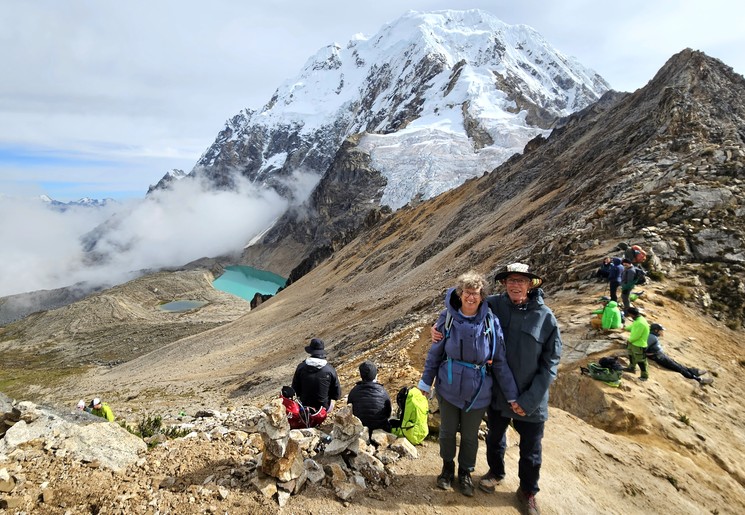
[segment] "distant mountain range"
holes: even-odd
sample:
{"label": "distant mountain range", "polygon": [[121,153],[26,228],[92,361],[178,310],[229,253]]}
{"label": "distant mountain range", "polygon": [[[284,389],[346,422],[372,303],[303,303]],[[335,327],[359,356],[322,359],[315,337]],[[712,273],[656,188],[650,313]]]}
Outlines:
{"label": "distant mountain range", "polygon": [[87,197],[83,197],[76,201],[66,202],[57,201],[46,195],[41,195],[40,199],[52,207],[63,211],[71,207],[102,207],[112,203],[117,203],[114,199],[110,198],[98,199],[94,199]]}

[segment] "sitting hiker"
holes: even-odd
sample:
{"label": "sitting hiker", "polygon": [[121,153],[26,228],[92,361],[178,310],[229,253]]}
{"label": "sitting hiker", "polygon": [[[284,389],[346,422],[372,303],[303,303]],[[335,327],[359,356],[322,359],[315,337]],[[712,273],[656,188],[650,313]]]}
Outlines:
{"label": "sitting hiker", "polygon": [[390,432],[391,428],[389,421],[392,410],[391,401],[389,395],[383,386],[377,382],[377,367],[372,361],[364,361],[359,367],[361,380],[353,388],[348,397],[347,402],[352,405],[353,414],[362,421],[363,425],[367,427],[371,436],[374,429],[381,429]]}
{"label": "sitting hiker", "polygon": [[108,404],[104,403],[98,398],[94,398],[91,402],[87,411],[96,416],[104,418],[110,422],[112,422],[115,420],[115,416]]}
{"label": "sitting hiker", "polygon": [[713,379],[710,377],[703,378],[702,375],[706,374],[706,370],[691,367],[687,367],[677,362],[665,354],[659,340],[666,328],[657,323],[650,324],[650,332],[647,342],[646,356],[653,361],[665,368],[678,372],[688,379],[693,379],[704,385],[713,383]]}
{"label": "sitting hiker", "polygon": [[598,282],[609,282],[610,276],[613,266],[612,262],[610,257],[604,257],[603,261],[598,269],[595,274]]}
{"label": "sitting hiker", "polygon": [[603,296],[600,300],[603,305],[603,308],[592,311],[593,317],[590,321],[592,328],[598,330],[609,330],[621,328],[623,324],[621,312],[617,302],[612,300],[608,296]]}
{"label": "sitting hiker", "polygon": [[321,339],[313,338],[305,350],[311,356],[299,364],[295,371],[291,385],[303,406],[319,410],[323,407],[326,412],[333,410],[334,402],[341,397],[341,389],[336,370],[327,362],[324,347],[324,343]]}
{"label": "sitting hiker", "polygon": [[627,344],[627,348],[629,359],[629,367],[624,370],[635,374],[637,363],[641,370],[640,380],[644,381],[648,380],[649,376],[648,365],[646,357],[647,340],[650,333],[649,324],[638,308],[631,306],[626,310],[628,315],[634,320],[629,328],[630,332],[629,338]]}

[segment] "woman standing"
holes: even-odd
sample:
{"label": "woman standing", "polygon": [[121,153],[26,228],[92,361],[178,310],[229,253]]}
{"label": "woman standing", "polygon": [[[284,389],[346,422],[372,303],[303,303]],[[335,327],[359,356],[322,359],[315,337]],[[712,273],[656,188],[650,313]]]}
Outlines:
{"label": "woman standing", "polygon": [[492,397],[492,367],[500,387],[509,401],[514,401],[518,396],[518,390],[513,376],[506,362],[503,334],[497,318],[492,315],[486,302],[485,277],[473,271],[469,271],[458,278],[456,287],[448,290],[445,297],[445,308],[440,314],[435,328],[446,337],[432,344],[426,359],[423,375],[418,385],[419,390],[429,393],[434,382],[439,403],[441,418],[439,441],[443,468],[437,479],[437,487],[448,490],[455,477],[456,433],[460,432],[461,436],[458,457],[458,484],[463,495],[473,496],[474,492],[471,474],[474,470],[478,448],[478,429]]}

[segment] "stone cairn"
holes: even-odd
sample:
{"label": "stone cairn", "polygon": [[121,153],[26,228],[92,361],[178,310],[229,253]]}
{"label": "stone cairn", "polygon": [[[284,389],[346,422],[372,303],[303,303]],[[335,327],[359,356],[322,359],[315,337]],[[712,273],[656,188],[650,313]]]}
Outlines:
{"label": "stone cairn", "polygon": [[257,489],[270,498],[276,495],[280,506],[284,506],[291,495],[299,493],[308,482],[331,488],[340,500],[347,501],[366,488],[390,484],[392,475],[390,465],[402,458],[417,458],[417,449],[407,440],[381,430],[375,430],[368,443],[368,431],[348,406],[331,413],[331,432],[327,434],[317,428],[301,429],[290,429],[282,401],[278,399],[268,404],[260,411],[255,411],[246,421],[246,433],[260,433],[264,451],[259,455],[257,466],[260,470],[253,482]]}

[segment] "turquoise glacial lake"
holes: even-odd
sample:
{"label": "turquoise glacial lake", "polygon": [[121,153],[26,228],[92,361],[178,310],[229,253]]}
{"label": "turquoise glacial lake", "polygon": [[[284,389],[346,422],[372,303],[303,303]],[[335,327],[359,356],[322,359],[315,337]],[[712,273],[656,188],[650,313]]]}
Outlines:
{"label": "turquoise glacial lake", "polygon": [[284,286],[287,279],[267,271],[260,270],[252,267],[235,265],[226,267],[224,273],[218,278],[213,281],[213,286],[217,289],[240,297],[248,301],[252,300],[256,293],[260,293],[264,295],[270,294],[274,295],[280,287]]}
{"label": "turquoise glacial lake", "polygon": [[177,313],[189,311],[195,309],[201,308],[208,303],[204,301],[190,300],[178,300],[161,305],[160,310]]}

